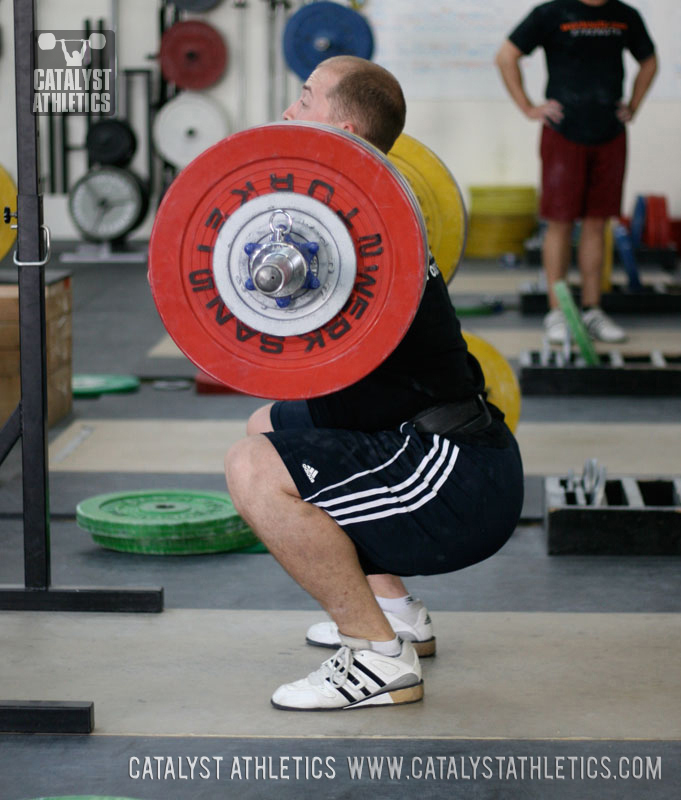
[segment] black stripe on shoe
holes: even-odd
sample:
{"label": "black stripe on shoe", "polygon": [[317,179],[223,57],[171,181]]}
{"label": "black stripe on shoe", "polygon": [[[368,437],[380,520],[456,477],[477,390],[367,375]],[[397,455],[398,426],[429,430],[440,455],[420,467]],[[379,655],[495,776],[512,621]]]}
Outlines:
{"label": "black stripe on shoe", "polygon": [[344,689],[340,687],[335,686],[334,688],[341,694],[351,703],[357,702],[357,699]]}
{"label": "black stripe on shoe", "polygon": [[372,671],[357,660],[353,658],[353,665],[360,670],[372,680],[380,687],[386,686],[386,683],[379,677],[372,672]]}
{"label": "black stripe on shoe", "polygon": [[364,686],[360,685],[360,680],[351,673],[348,676],[348,680],[352,682],[355,687],[358,687],[358,690],[362,692],[365,696],[369,696],[372,692]]}

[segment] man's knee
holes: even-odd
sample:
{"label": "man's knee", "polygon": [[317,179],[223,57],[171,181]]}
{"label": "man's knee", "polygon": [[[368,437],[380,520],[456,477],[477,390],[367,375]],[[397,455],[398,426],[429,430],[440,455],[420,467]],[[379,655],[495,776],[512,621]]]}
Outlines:
{"label": "man's knee", "polygon": [[258,498],[281,491],[294,495],[298,494],[295,485],[277,451],[265,436],[249,436],[236,442],[228,451],[225,457],[225,473],[228,491],[238,511],[248,505],[251,498]]}
{"label": "man's knee", "polygon": [[556,235],[571,236],[574,224],[572,220],[550,219],[546,219],[546,225],[548,230]]}
{"label": "man's knee", "polygon": [[602,217],[585,217],[582,221],[582,230],[598,234],[604,231],[605,227],[606,219]]}
{"label": "man's knee", "polygon": [[248,491],[257,481],[257,473],[256,464],[258,447],[253,446],[258,437],[248,437],[237,442],[229,449],[225,456],[225,473],[228,490],[237,510],[242,504],[247,502]]}

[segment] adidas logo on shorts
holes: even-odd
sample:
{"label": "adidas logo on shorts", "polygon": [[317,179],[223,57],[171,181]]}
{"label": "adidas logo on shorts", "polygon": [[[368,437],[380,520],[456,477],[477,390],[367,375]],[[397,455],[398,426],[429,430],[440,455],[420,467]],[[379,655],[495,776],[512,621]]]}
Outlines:
{"label": "adidas logo on shorts", "polygon": [[302,467],[306,475],[311,483],[315,483],[314,482],[318,474],[318,470],[303,462]]}

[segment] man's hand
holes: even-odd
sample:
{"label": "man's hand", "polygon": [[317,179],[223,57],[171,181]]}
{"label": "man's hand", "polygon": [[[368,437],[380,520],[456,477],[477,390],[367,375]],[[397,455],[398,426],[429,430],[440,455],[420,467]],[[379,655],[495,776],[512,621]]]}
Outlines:
{"label": "man's hand", "polygon": [[633,111],[628,103],[620,102],[616,110],[616,116],[619,121],[623,123],[627,123],[631,121],[634,115]]}
{"label": "man's hand", "polygon": [[531,119],[560,123],[564,116],[562,104],[555,100],[550,99],[541,105],[533,106],[524,113]]}

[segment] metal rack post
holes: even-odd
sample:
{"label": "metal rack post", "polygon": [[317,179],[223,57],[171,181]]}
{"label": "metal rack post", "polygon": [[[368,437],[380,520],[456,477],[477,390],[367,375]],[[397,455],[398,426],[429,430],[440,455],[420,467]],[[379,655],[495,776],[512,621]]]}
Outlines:
{"label": "metal rack post", "polygon": [[[23,520],[24,536],[24,586],[0,586],[0,609],[34,611],[158,612],[163,610],[163,588],[55,588],[51,586],[48,459],[47,454],[47,381],[46,376],[45,265],[49,259],[49,231],[43,223],[42,199],[39,184],[37,119],[33,112],[33,89],[35,0],[14,0],[15,61],[17,148],[17,213],[18,235],[14,259],[19,271],[21,400],[0,432],[0,465],[20,438],[22,447]],[[90,733],[94,725],[93,703],[0,701],[0,732]]]}

